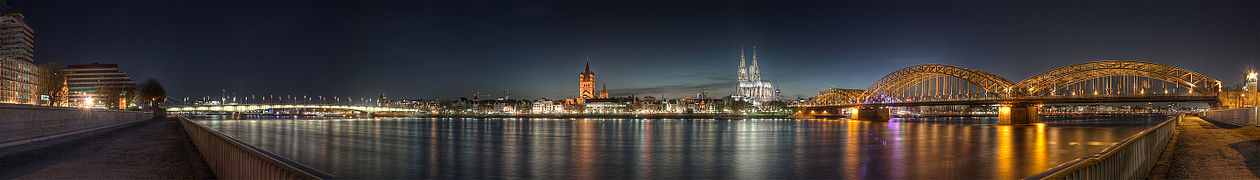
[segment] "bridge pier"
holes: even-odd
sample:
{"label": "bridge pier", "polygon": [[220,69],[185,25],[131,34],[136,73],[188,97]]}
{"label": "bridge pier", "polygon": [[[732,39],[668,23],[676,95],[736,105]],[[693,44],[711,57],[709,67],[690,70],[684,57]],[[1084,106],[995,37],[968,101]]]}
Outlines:
{"label": "bridge pier", "polygon": [[1003,125],[1024,124],[1034,123],[1039,122],[1039,116],[1038,111],[1041,105],[1035,104],[1004,104],[998,108],[998,123]]}
{"label": "bridge pier", "polygon": [[854,113],[850,115],[850,118],[855,119],[869,121],[881,121],[881,122],[890,120],[890,110],[886,107],[859,107],[854,111],[851,112]]}

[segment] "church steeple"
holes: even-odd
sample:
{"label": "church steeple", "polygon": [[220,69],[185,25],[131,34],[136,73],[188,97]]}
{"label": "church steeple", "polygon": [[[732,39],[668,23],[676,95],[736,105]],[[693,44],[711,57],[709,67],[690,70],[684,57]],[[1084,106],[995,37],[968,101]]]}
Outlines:
{"label": "church steeple", "polygon": [[587,56],[586,59],[586,64],[585,71],[584,73],[588,74],[592,73],[589,68],[589,64],[590,60],[589,61],[589,56]]}
{"label": "church steeple", "polygon": [[749,80],[755,82],[760,82],[761,80],[760,75],[757,58],[756,47],[757,46],[753,46],[753,50],[751,67],[749,67],[750,74]]}
{"label": "church steeple", "polygon": [[608,93],[606,87],[606,83],[602,83],[602,89],[599,94],[599,98],[608,98]]}
{"label": "church steeple", "polygon": [[738,73],[738,82],[745,82],[749,80],[748,75],[747,67],[746,66],[744,54],[743,45],[740,45],[740,51]]}
{"label": "church steeple", "polygon": [[587,59],[585,70],[585,72],[579,74],[579,92],[578,99],[586,99],[597,98],[599,94],[596,94],[594,84],[595,78],[595,74],[589,70],[589,57],[586,57]]}

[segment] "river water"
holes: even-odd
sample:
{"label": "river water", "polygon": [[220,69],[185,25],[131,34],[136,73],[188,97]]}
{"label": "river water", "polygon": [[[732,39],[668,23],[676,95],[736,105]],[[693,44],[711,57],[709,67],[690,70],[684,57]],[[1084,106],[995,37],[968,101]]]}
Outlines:
{"label": "river water", "polygon": [[470,179],[532,178],[543,179],[614,179],[637,178],[668,179],[780,179],[795,178],[946,179],[1015,179],[1038,173],[1081,156],[1096,153],[1137,132],[1168,119],[1163,116],[1139,116],[1135,117],[1100,117],[1044,118],[1042,123],[1027,125],[995,125],[995,118],[941,118],[895,119],[890,122],[873,122],[850,120],[821,120],[765,119],[743,120],[681,119],[540,119],[500,118],[406,118],[338,119],[250,118],[239,120],[231,120],[202,117],[194,120],[253,145],[342,178],[397,178]]}

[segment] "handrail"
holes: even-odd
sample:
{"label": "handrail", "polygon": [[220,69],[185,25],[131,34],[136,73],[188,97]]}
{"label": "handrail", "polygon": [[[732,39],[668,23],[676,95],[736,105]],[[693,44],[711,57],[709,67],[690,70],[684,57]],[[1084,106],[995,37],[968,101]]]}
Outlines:
{"label": "handrail", "polygon": [[[1096,173],[1089,171],[1113,157],[1122,153],[1128,153],[1133,147],[1129,146],[1138,143],[1151,143],[1147,137],[1153,133],[1159,133],[1158,136],[1166,136],[1161,139],[1156,139],[1154,147],[1147,149],[1139,149],[1154,151],[1156,155],[1148,156],[1153,158],[1148,158],[1143,162],[1137,162],[1141,171],[1138,175],[1143,176],[1150,170],[1150,167],[1158,157],[1158,154],[1162,152],[1176,125],[1181,121],[1183,114],[1179,114],[1174,118],[1142,131],[1123,140],[1115,145],[1095,154],[1089,155],[1064,163],[1049,170],[1038,174],[1027,177],[1024,179],[1089,179],[1093,177],[1096,179],[1116,179],[1114,178],[1096,178],[1099,176],[1107,176],[1102,173],[1112,174],[1129,173],[1138,173],[1136,172],[1117,172],[1113,171]],[[1128,166],[1118,167],[1120,165],[1113,165],[1104,168],[1132,170],[1132,164],[1128,164]],[[1129,177],[1129,179],[1136,178],[1140,179],[1142,177]]]}
{"label": "handrail", "polygon": [[224,179],[332,179],[332,175],[306,166],[260,149],[221,133],[216,130],[194,122],[183,116],[177,116],[178,120],[210,167],[214,171],[217,178]]}

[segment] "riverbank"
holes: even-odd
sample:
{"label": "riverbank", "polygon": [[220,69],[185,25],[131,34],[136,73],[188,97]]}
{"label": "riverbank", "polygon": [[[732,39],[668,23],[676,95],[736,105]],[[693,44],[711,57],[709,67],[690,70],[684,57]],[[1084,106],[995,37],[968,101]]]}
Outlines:
{"label": "riverbank", "polygon": [[0,173],[0,179],[212,179],[213,174],[178,123],[172,119],[154,119],[114,128],[104,129],[78,136],[31,143],[12,148],[0,149]]}
{"label": "riverbank", "polygon": [[1171,147],[1167,148],[1149,175],[1148,179],[1258,179],[1260,175],[1260,126],[1246,126],[1242,127],[1216,122],[1210,122],[1195,116],[1185,116],[1176,128],[1175,142]]}
{"label": "riverbank", "polygon": [[749,115],[745,116],[725,114],[495,114],[491,115],[483,114],[426,114],[419,117],[440,118],[619,118],[642,119],[731,119],[758,119],[781,118],[788,118],[790,115]]}

